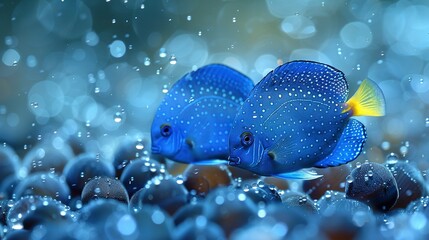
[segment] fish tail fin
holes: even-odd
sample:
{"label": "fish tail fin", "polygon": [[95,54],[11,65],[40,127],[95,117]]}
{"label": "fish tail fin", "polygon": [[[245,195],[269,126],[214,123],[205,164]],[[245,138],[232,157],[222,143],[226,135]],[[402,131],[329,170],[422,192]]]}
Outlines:
{"label": "fish tail fin", "polygon": [[353,116],[385,116],[385,98],[383,93],[379,86],[375,82],[368,79],[365,79],[361,84],[355,94],[348,100],[346,104],[346,108],[343,112],[351,110]]}

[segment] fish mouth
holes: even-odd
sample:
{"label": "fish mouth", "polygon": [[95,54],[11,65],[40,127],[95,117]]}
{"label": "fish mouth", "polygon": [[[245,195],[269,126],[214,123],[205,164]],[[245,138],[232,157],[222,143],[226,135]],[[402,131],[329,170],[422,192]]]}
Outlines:
{"label": "fish mouth", "polygon": [[161,152],[161,148],[157,146],[152,146],[151,148],[151,152],[154,154],[160,154]]}
{"label": "fish mouth", "polygon": [[229,156],[228,161],[229,165],[232,166],[236,166],[240,164],[241,162],[241,161],[240,157],[235,157]]}

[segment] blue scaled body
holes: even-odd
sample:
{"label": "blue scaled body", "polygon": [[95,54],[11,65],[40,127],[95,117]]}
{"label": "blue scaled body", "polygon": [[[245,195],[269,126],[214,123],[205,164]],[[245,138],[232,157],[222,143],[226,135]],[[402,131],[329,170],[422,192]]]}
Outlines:
{"label": "blue scaled body", "polygon": [[[342,72],[330,66],[316,62],[302,61],[293,61],[280,66],[263,78],[255,87],[237,114],[230,136],[230,164],[252,171],[261,175],[301,179],[310,179],[318,177],[305,168],[316,167],[322,168],[341,165],[353,160],[359,155],[366,140],[366,134],[365,127],[358,120],[350,118],[357,112],[374,116],[384,114],[384,97],[378,87],[372,81],[364,80],[369,91],[365,91],[357,97],[347,101],[348,87],[346,80]],[[378,98],[378,102],[372,101],[374,93]]]}
{"label": "blue scaled body", "polygon": [[187,74],[175,83],[166,95],[159,107],[154,118],[151,131],[152,143],[152,153],[160,154],[172,160],[184,163],[216,164],[226,162],[229,154],[228,137],[235,116],[239,108],[250,93],[254,85],[251,79],[231,68],[218,64],[211,64]]}

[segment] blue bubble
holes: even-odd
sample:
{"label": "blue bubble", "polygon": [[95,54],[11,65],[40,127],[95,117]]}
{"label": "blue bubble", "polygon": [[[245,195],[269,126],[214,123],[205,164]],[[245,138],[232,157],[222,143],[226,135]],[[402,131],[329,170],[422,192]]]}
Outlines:
{"label": "blue bubble", "polygon": [[115,40],[109,45],[110,53],[113,57],[118,58],[119,58],[125,55],[126,51],[126,47],[123,41],[119,40]]}
{"label": "blue bubble", "polygon": [[19,61],[21,57],[19,53],[14,49],[9,49],[5,51],[2,57],[2,62],[7,66],[16,66]]}

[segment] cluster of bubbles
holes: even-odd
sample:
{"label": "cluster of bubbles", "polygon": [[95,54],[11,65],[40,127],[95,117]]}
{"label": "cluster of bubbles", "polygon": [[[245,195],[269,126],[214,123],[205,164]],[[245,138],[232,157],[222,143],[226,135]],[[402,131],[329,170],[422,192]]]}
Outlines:
{"label": "cluster of bubbles", "polygon": [[244,170],[223,165],[211,166],[172,164],[162,157],[150,154],[146,149],[148,139],[122,138],[115,147],[111,158],[86,150],[84,146],[89,142],[74,138],[60,140],[56,137],[43,141],[28,152],[21,161],[14,149],[6,144],[0,147],[0,238],[5,239],[232,239],[366,239],[370,238],[385,239],[425,239],[429,237],[428,177],[411,162],[390,152],[383,163],[367,161],[317,171],[324,176],[318,179],[301,182],[268,177],[261,177]]}
{"label": "cluster of bubbles", "polygon": [[[0,182],[3,216],[0,228],[9,239],[31,235],[36,239],[68,238],[89,239],[104,235],[106,239],[138,239],[149,231],[154,234],[153,238],[171,238],[187,239],[204,234],[208,237],[242,239],[258,236],[270,236],[274,239],[355,236],[376,238],[427,237],[427,217],[426,176],[419,171],[428,169],[429,87],[429,37],[429,6],[424,0],[370,1],[302,0],[230,1],[163,0],[77,1],[21,0],[0,2],[0,20],[3,24],[0,34],[0,142],[6,142],[0,148]],[[279,64],[297,59],[318,61],[332,65],[345,73],[353,93],[362,79],[369,78],[378,83],[386,97],[386,118],[360,118],[367,128],[368,139],[364,153],[350,166],[319,170],[326,177],[301,184],[266,178],[260,183],[258,176],[225,167],[202,167],[177,165],[149,154],[148,132],[157,107],[174,82],[188,72],[210,63],[223,63],[244,73],[257,82]]]}

